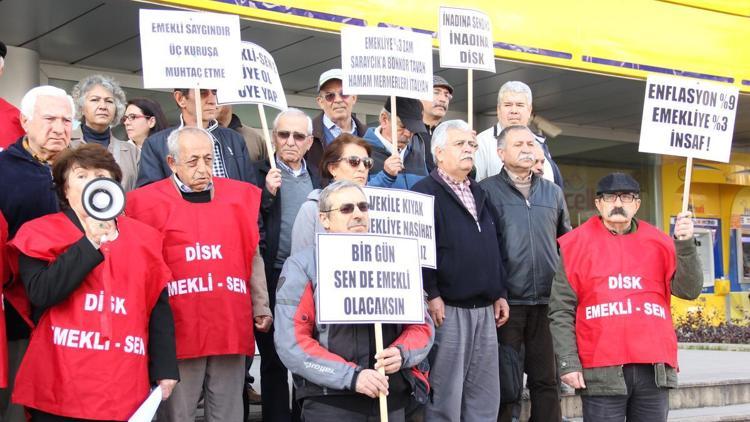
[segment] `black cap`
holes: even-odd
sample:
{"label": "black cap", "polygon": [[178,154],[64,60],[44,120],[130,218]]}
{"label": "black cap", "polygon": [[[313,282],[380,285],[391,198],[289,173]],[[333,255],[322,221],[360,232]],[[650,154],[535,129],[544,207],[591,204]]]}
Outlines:
{"label": "black cap", "polygon": [[[426,128],[422,120],[422,116],[423,108],[422,104],[419,100],[408,98],[396,97],[396,113],[405,127],[412,133],[417,133],[426,132]],[[386,111],[391,112],[391,101],[389,96],[386,100],[384,107]]]}
{"label": "black cap", "polygon": [[449,84],[447,80],[442,77],[438,75],[433,75],[433,87],[443,87],[448,90],[451,95],[452,95],[454,91],[453,87]]}
{"label": "black cap", "polygon": [[7,53],[7,48],[5,44],[1,41],[0,42],[0,57],[6,58],[5,57]]}
{"label": "black cap", "polygon": [[619,192],[640,193],[640,187],[638,182],[634,178],[627,174],[621,173],[612,173],[599,180],[596,191],[596,195],[600,195],[604,193],[617,193]]}

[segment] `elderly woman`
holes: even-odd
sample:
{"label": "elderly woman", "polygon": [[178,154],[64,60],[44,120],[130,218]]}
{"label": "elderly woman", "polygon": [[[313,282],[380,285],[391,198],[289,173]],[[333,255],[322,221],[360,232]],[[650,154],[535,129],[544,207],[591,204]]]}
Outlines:
{"label": "elderly woman", "polygon": [[163,400],[169,396],[178,378],[173,319],[165,286],[172,275],[163,260],[161,236],[156,230],[125,216],[108,221],[99,221],[88,216],[82,204],[82,190],[93,178],[106,177],[120,181],[122,174],[110,153],[98,144],[88,144],[62,153],[53,166],[53,178],[63,211],[33,220],[22,226],[9,246],[18,263],[17,270],[31,306],[31,318],[35,325],[27,352],[18,372],[13,393],[13,402],[26,406],[32,421],[127,420],[146,397],[152,384],[161,385]]}
{"label": "elderly woman", "polygon": [[139,153],[147,137],[168,127],[168,122],[159,103],[153,100],[146,98],[134,98],[127,101],[127,106],[121,120],[125,128],[128,137],[128,141],[136,146]]}
{"label": "elderly woman", "polygon": [[[369,170],[373,167],[373,160],[370,156],[371,150],[370,144],[363,139],[354,135],[344,133],[336,138],[325,150],[321,160],[320,170],[322,178],[333,182],[343,180],[351,181],[361,186],[390,187],[395,179],[383,171],[374,176],[368,181]],[[308,194],[306,202],[302,205],[293,225],[291,254],[295,253],[314,243],[315,233],[320,233],[325,231],[321,225],[318,216],[318,201],[321,189],[317,189]]]}
{"label": "elderly woman", "polygon": [[138,150],[136,146],[113,136],[111,128],[120,122],[125,110],[125,94],[116,81],[110,77],[101,75],[90,75],[81,80],[73,89],[72,96],[76,105],[76,116],[80,119],[81,125],[80,130],[73,133],[71,139],[71,147],[75,148],[85,143],[96,143],[102,145],[113,155],[115,160],[122,171],[122,185],[125,190],[129,191],[135,188],[138,170]]}

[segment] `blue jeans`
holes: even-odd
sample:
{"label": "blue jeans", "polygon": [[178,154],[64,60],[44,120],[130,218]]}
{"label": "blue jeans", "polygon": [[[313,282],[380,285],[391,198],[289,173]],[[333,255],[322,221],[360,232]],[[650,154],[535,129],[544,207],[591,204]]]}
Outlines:
{"label": "blue jeans", "polygon": [[628,364],[623,366],[623,374],[627,389],[627,395],[611,396],[582,396],[583,414],[584,421],[607,422],[620,422],[624,421],[633,422],[666,422],[669,410],[669,389],[656,387],[654,368],[652,364]]}

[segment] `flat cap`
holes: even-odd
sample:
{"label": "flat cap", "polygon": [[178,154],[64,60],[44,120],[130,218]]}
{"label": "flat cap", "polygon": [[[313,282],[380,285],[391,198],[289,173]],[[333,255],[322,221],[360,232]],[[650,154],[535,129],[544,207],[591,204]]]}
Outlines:
{"label": "flat cap", "polygon": [[605,176],[597,182],[596,195],[600,195],[604,193],[616,193],[621,192],[640,193],[640,185],[633,177],[627,174],[616,172]]}
{"label": "flat cap", "polygon": [[447,80],[442,77],[438,75],[433,75],[433,87],[443,87],[448,90],[451,95],[453,94],[454,90],[454,88],[449,84]]}

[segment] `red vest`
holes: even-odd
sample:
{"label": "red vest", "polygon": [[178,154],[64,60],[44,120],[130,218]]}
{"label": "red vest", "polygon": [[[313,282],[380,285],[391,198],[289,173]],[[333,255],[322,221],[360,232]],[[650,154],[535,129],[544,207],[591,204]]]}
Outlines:
{"label": "red vest", "polygon": [[261,191],[251,184],[223,178],[213,178],[214,197],[207,203],[192,203],[184,199],[175,187],[174,180],[170,177],[128,193],[126,214],[154,227],[164,234],[164,257],[175,278],[167,284],[175,322],[177,358],[184,359],[216,355],[238,354],[253,355],[254,349],[252,306],[249,285],[252,269],[252,260],[259,242],[258,217]]}
{"label": "red vest", "polygon": [[20,111],[14,106],[0,97],[0,150],[6,149],[23,135],[26,133],[20,123]]}
{"label": "red vest", "polygon": [[677,343],[670,310],[671,296],[670,283],[676,269],[676,256],[673,242],[659,230],[643,221],[639,221],[637,232],[624,235],[612,235],[597,215],[559,239],[565,270],[571,286],[577,295],[576,330],[579,357],[584,368],[588,368],[637,363],[651,363],[664,362],[677,369]]}
{"label": "red vest", "polygon": [[[161,256],[161,237],[159,233],[141,223],[125,217],[118,217],[119,237],[100,248],[105,260],[94,268],[70,296],[47,310],[42,316],[32,333],[29,346],[18,372],[13,393],[13,402],[54,414],[73,418],[127,420],[149,394],[148,357],[148,332],[150,313],[171,275]],[[33,220],[23,225],[9,246],[30,257],[52,262],[84,235],[63,213],[55,213]]]}
{"label": "red vest", "polygon": [[[10,273],[6,251],[6,245],[8,233],[8,228],[7,223],[1,212],[0,215],[0,308],[5,303],[2,300],[3,286],[10,276]],[[8,370],[7,349],[6,332],[4,311],[4,307],[0,312],[0,388],[7,388],[7,374]]]}

